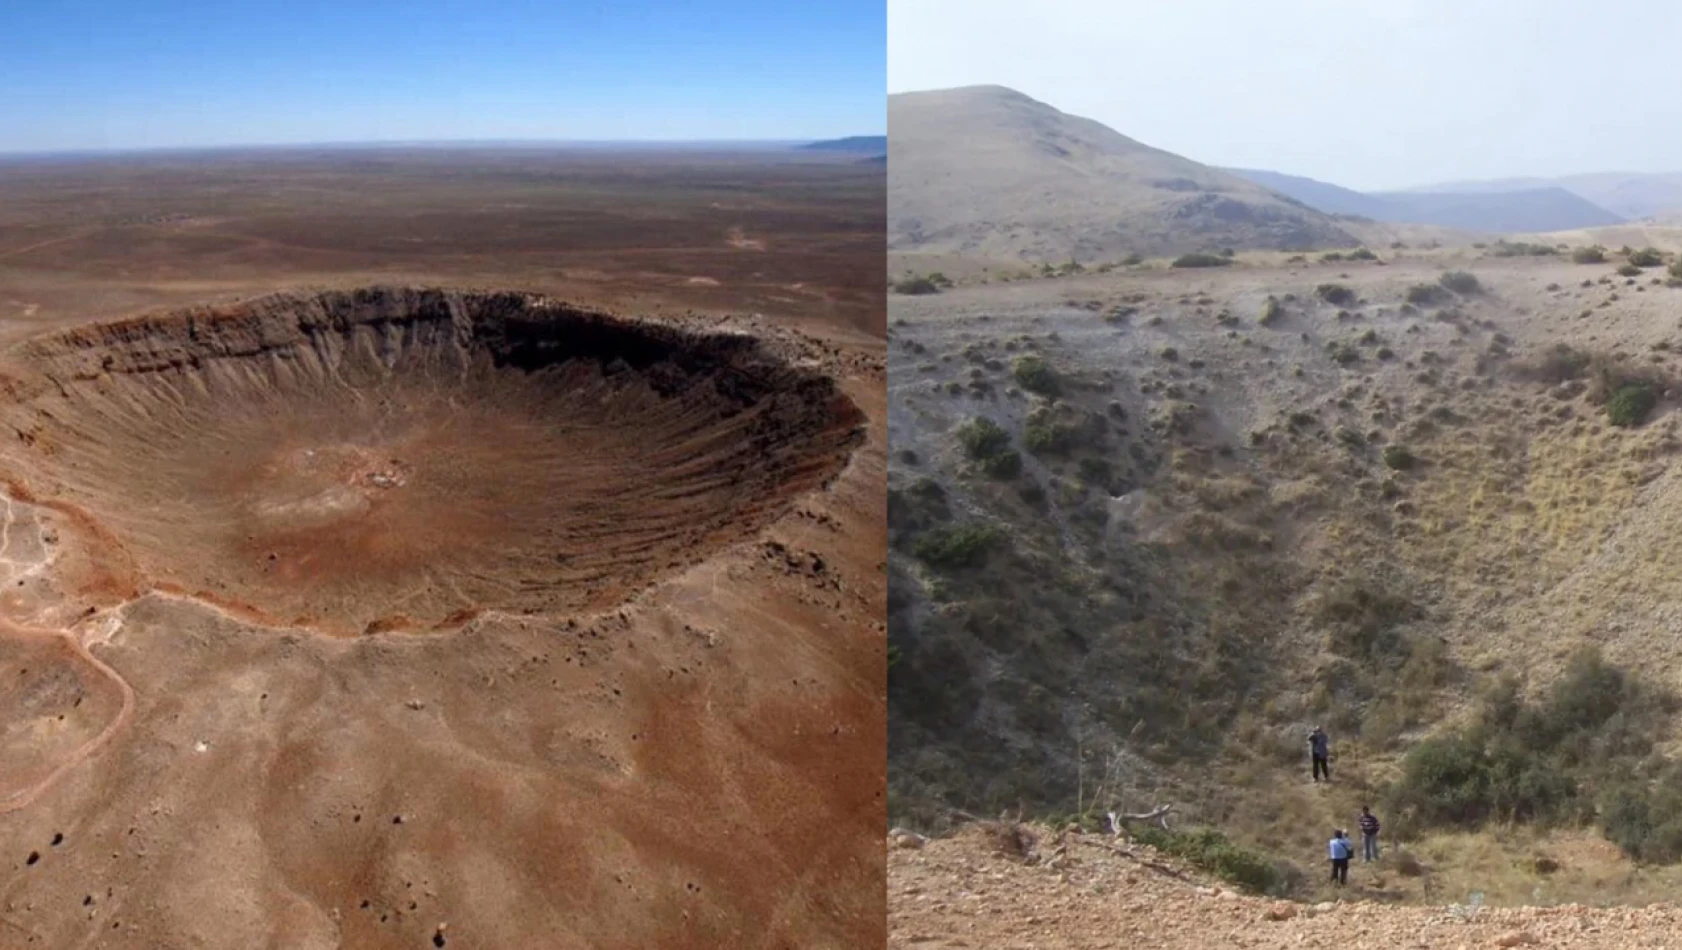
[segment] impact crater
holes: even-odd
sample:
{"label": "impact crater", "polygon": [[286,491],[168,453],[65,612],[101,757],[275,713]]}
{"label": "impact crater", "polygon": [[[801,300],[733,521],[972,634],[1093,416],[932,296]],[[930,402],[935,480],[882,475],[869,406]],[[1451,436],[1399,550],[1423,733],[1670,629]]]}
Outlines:
{"label": "impact crater", "polygon": [[240,605],[276,622],[308,624],[335,633],[447,624],[486,609],[513,612],[584,612],[610,608],[655,581],[751,536],[839,473],[861,436],[862,416],[815,360],[803,359],[796,341],[609,315],[527,294],[371,287],[356,291],[292,295],[87,326],[25,342],[16,351],[3,418],[15,437],[11,466],[31,493],[75,505],[104,527],[145,583]]}

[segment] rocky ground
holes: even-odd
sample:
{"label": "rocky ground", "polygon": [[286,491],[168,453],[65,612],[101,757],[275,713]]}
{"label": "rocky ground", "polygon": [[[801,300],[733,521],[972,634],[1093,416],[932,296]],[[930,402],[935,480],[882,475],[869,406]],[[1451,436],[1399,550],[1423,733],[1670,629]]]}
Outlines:
{"label": "rocky ground", "polygon": [[1646,907],[1587,907],[1571,904],[1542,907],[1390,906],[1359,898],[1306,905],[1242,894],[1202,879],[1197,873],[1151,850],[1103,835],[1059,834],[1041,826],[1027,830],[1035,842],[1024,857],[1004,847],[992,825],[972,825],[951,838],[927,841],[904,835],[889,840],[889,944],[891,948],[1025,950],[1234,947],[1257,948],[1416,948],[1420,950],[1493,947],[1595,948],[1682,947],[1682,909],[1668,903]]}

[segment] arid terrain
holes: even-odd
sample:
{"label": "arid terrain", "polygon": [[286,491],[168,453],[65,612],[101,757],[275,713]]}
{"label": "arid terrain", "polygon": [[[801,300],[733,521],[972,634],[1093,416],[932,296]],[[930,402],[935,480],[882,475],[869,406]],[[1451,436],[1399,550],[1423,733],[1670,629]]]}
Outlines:
{"label": "arid terrain", "polygon": [[0,163],[0,585],[0,947],[863,947],[882,940],[885,421],[881,291],[882,167],[817,156],[349,150],[40,160]]}
{"label": "arid terrain", "polygon": [[[1386,820],[1387,861],[1351,874],[1352,890],[1376,903],[1441,907],[1479,893],[1490,905],[1642,904],[1669,899],[1681,880],[1666,826],[1676,744],[1678,549],[1669,526],[1682,501],[1676,405],[1682,279],[1674,276],[1676,240],[1653,229],[1654,256],[1588,248],[1596,233],[1572,235],[1569,246],[1378,247],[1367,259],[1242,251],[1221,267],[1172,268],[1163,260],[1051,277],[971,273],[939,293],[890,296],[890,814],[893,822],[939,834],[959,825],[956,809],[990,817],[1004,810],[1098,829],[1105,811],[1173,806],[1178,829],[1216,828],[1259,864],[1220,844],[1213,859],[1267,891],[1314,903],[1335,896],[1322,879],[1326,837],[1371,802]],[[1126,922],[1162,945],[1237,945],[1262,903],[1229,913],[1203,943],[1178,903],[1142,901]],[[1034,928],[1009,933],[1021,946],[1122,946],[1129,930],[1058,937],[1059,922],[1076,913],[1102,920],[1123,897],[1074,890]],[[923,857],[896,857],[890,873],[896,940],[909,946],[907,885]],[[1311,783],[1303,734],[1320,722],[1334,735],[1332,784]],[[1414,945],[1480,946],[1483,931]],[[968,885],[954,879],[928,900],[964,900]],[[931,917],[918,926],[950,941],[958,932]],[[1003,930],[972,945],[1007,945]]]}
{"label": "arid terrain", "polygon": [[1542,947],[1563,950],[1614,950],[1682,947],[1682,913],[1673,902],[1638,908],[1563,904],[1547,907],[1501,908],[1455,902],[1433,907],[1385,907],[1359,891],[1311,904],[1270,900],[1243,893],[1153,849],[1102,835],[1064,833],[1041,826],[995,832],[977,827],[921,848],[896,846],[890,852],[890,947],[953,950],[961,948],[1115,950],[1142,945],[1173,950],[1211,948],[1343,948],[1361,950]]}
{"label": "arid terrain", "polygon": [[596,303],[669,310],[789,313],[870,329],[882,321],[880,249],[884,218],[882,170],[848,154],[562,151],[540,149],[356,148],[142,154],[58,159],[0,158],[0,317],[12,335],[56,322],[125,314],[148,307],[197,305],[297,286],[356,287],[374,283],[466,286],[585,293]]}

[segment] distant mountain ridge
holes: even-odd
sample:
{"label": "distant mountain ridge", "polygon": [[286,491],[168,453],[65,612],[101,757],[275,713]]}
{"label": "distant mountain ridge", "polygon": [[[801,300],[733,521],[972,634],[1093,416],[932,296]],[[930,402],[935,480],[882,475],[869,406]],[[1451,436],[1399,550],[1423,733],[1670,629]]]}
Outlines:
{"label": "distant mountain ridge", "polygon": [[864,135],[812,142],[799,146],[800,150],[850,153],[868,155],[886,154],[888,148],[886,135]]}
{"label": "distant mountain ridge", "polygon": [[1093,120],[1070,115],[1013,90],[998,86],[972,86],[889,96],[889,249],[1032,261],[1113,259],[1131,253],[1154,255],[1225,249],[1303,249],[1353,246],[1359,242],[1328,215],[1300,201],[1231,174],[1135,141]]}
{"label": "distant mountain ridge", "polygon": [[1555,178],[1516,178],[1479,181],[1463,181],[1435,184],[1405,189],[1409,192],[1458,193],[1471,191],[1486,192],[1506,192],[1544,187],[1559,187],[1609,211],[1629,219],[1652,218],[1659,215],[1673,220],[1682,210],[1682,172],[1666,173],[1606,172],[1568,175]]}
{"label": "distant mountain ridge", "polygon": [[1355,215],[1385,222],[1435,225],[1471,231],[1529,233],[1604,226],[1622,223],[1625,218],[1563,187],[1535,180],[1514,179],[1510,188],[1495,190],[1360,192],[1305,177],[1253,169],[1227,169],[1233,173],[1298,200],[1318,210],[1333,214]]}

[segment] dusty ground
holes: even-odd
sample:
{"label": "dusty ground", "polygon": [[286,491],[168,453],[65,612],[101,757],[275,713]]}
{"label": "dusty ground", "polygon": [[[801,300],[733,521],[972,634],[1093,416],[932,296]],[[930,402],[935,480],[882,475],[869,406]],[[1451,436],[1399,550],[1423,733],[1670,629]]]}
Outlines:
{"label": "dusty ground", "polygon": [[[1678,288],[1664,285],[1664,268],[1619,277],[1617,264],[1483,256],[1476,248],[1381,251],[1385,265],[1240,254],[1238,266],[1193,272],[1151,268],[961,287],[938,295],[890,298],[890,484],[907,498],[939,488],[948,524],[985,525],[998,533],[984,566],[940,568],[920,560],[910,542],[892,553],[891,625],[900,660],[890,678],[896,820],[939,822],[917,805],[931,800],[983,814],[1018,805],[1064,815],[1100,795],[1134,811],[1166,801],[1300,867],[1317,867],[1324,829],[1345,823],[1396,776],[1399,756],[1436,727],[1457,722],[1480,684],[1509,671],[1540,693],[1570,654],[1587,645],[1670,690],[1681,687],[1672,514],[1682,502],[1674,387],[1643,427],[1615,428],[1583,387],[1536,381],[1523,367],[1561,342],[1621,365],[1678,376]],[[1388,900],[1429,901],[1484,891],[1491,903],[1653,901],[1675,891],[1676,868],[1636,867],[1605,842],[1493,828],[1475,836],[1421,831],[1408,840],[1427,873],[1387,884]],[[1401,588],[1416,611],[1395,629],[1444,646],[1442,673],[1401,700],[1394,671],[1356,689],[1363,668],[1334,652],[1315,607],[1334,584],[1378,577]],[[994,478],[966,456],[957,432],[976,416],[995,421],[1022,455],[1018,474]],[[1322,720],[1341,738],[1339,783],[1324,791],[1308,783],[1300,735]],[[1024,391],[1011,374],[1017,359],[1039,355],[1064,381],[1056,401]],[[1483,290],[1406,305],[1407,292],[1454,268],[1475,273]],[[1030,425],[1089,425],[1104,433],[1066,450],[1033,450]],[[1387,445],[1409,447],[1418,464],[1398,472],[1381,458]],[[1319,298],[1323,283],[1348,288],[1344,304]],[[1562,866],[1550,877],[1529,869],[1539,854]],[[1270,295],[1282,310],[1263,324]]]}
{"label": "dusty ground", "polygon": [[[0,946],[165,948],[245,946],[857,947],[882,940],[884,379],[868,275],[880,261],[881,180],[835,165],[724,160],[612,170],[561,156],[259,157],[0,169],[8,216],[0,226],[7,432],[0,588]],[[413,282],[537,291],[548,299],[403,289]]]}
{"label": "dusty ground", "polygon": [[53,161],[0,159],[0,327],[7,339],[44,326],[128,313],[156,305],[193,305],[301,286],[353,287],[376,282],[544,291],[647,312],[682,310],[779,313],[880,331],[885,189],[883,168],[804,152],[786,156],[444,149],[286,150],[214,154],[160,153]]}
{"label": "dusty ground", "polygon": [[[1543,908],[1385,907],[1350,894],[1349,899],[1311,904],[1274,901],[1233,892],[1148,849],[1098,835],[1057,835],[1042,826],[1031,864],[997,848],[993,836],[975,828],[920,848],[889,847],[890,948],[1038,950],[1119,949],[1142,945],[1164,948],[1416,948],[1422,950],[1492,947],[1619,948],[1682,946],[1682,911],[1670,904],[1638,908],[1591,908],[1570,904]],[[1350,882],[1356,885],[1361,869],[1357,865]]]}

